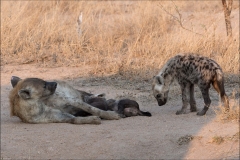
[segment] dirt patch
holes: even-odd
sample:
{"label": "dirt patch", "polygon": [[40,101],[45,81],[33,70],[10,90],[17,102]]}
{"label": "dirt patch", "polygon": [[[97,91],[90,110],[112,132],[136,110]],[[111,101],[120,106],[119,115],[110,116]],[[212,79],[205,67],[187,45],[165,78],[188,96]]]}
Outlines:
{"label": "dirt patch", "polygon": [[[58,68],[40,68],[33,65],[22,65],[20,66],[1,66],[1,158],[6,159],[112,159],[188,159],[186,158],[195,159],[237,158],[239,155],[239,138],[225,141],[218,145],[209,142],[209,139],[217,135],[222,137],[231,136],[235,133],[239,132],[238,123],[234,122],[223,123],[217,120],[214,109],[218,107],[218,96],[213,90],[211,91],[212,105],[206,116],[200,117],[194,113],[190,113],[183,115],[175,115],[175,113],[181,106],[181,99],[179,86],[174,85],[170,91],[170,97],[168,102],[165,106],[159,107],[151,92],[151,80],[141,81],[133,81],[122,78],[124,77],[114,75],[106,77],[90,78],[84,77],[84,72],[79,68],[68,68],[64,67]],[[101,125],[84,125],[62,124],[27,124],[22,122],[16,117],[9,117],[9,109],[8,94],[11,89],[10,80],[12,75],[19,76],[23,78],[30,77],[37,77],[45,79],[60,79],[65,80],[79,89],[94,93],[106,93],[107,98],[112,98],[129,97],[138,101],[140,105],[141,110],[152,112],[152,117],[132,117],[113,121],[103,120]],[[198,109],[202,109],[203,105],[203,101],[197,87],[195,92]],[[227,87],[227,94],[230,94],[239,84],[231,85],[233,87]],[[179,145],[180,140],[184,145]],[[83,78],[76,78],[75,75]],[[200,138],[191,138],[193,137],[202,137]],[[79,76],[80,72],[83,76]]]}

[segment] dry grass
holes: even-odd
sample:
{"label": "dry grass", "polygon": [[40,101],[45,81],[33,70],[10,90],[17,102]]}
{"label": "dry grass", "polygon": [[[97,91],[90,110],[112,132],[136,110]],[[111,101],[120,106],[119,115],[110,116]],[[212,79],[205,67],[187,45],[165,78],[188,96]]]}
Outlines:
{"label": "dry grass", "polygon": [[181,137],[180,137],[177,142],[179,146],[180,145],[187,144],[194,139],[194,136],[190,135],[186,135]]}
{"label": "dry grass", "polygon": [[[166,61],[166,60],[180,52],[191,52],[198,53],[216,60],[222,67],[224,71],[233,74],[238,74],[239,70],[238,66],[239,60],[238,54],[239,38],[239,22],[234,21],[233,25],[234,39],[230,44],[227,40],[221,2],[215,1],[198,1],[194,2],[184,1],[175,2],[184,20],[183,25],[192,31],[200,33],[201,35],[182,29],[176,21],[159,6],[159,3],[167,10],[174,15],[178,16],[172,1],[129,1],[131,2],[109,1],[15,1],[1,1],[1,65],[10,64],[18,64],[35,63],[43,67],[68,66],[91,66],[91,74],[103,75],[108,74],[120,74],[128,77],[137,78],[149,78],[156,74],[159,69]],[[77,33],[77,18],[80,12],[83,12],[83,20],[82,27],[83,33],[80,38]],[[239,10],[238,5],[239,1],[234,1],[233,14]]]}
{"label": "dry grass", "polygon": [[214,136],[214,138],[213,136],[210,142],[210,143],[214,143],[219,145],[224,142],[224,137],[220,136]]}
{"label": "dry grass", "polygon": [[225,110],[224,106],[221,106],[216,110],[215,111],[217,115],[217,117],[220,121],[225,122],[233,121],[240,122],[240,117],[238,116],[240,116],[239,112],[240,114],[239,105],[239,98],[236,98],[235,95],[235,91],[234,93],[233,91],[232,96],[228,97],[230,98],[230,102],[229,104],[230,110],[228,111]]}
{"label": "dry grass", "polygon": [[233,140],[239,141],[240,137],[240,132],[238,132],[240,131],[236,132],[233,136],[228,139]]}
{"label": "dry grass", "polygon": [[229,136],[223,136],[225,137],[221,136],[215,136],[210,139],[209,143],[214,143],[219,145],[223,143],[225,141],[239,141],[239,131],[234,134],[235,135]]}

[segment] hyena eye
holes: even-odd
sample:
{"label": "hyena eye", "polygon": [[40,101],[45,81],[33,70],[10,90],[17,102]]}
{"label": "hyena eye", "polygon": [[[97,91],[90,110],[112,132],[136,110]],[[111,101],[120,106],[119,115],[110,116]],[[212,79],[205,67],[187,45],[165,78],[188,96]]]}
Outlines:
{"label": "hyena eye", "polygon": [[162,96],[159,94],[157,94],[156,98],[160,98]]}

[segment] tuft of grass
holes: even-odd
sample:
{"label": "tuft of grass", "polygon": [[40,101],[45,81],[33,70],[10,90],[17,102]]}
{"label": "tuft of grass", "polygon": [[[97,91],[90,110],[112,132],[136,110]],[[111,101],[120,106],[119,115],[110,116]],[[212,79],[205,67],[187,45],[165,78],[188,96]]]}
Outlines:
{"label": "tuft of grass", "polygon": [[215,110],[215,111],[217,115],[217,117],[220,121],[225,122],[233,121],[240,122],[240,118],[239,115],[240,117],[239,111],[240,113],[239,106],[239,99],[236,99],[235,97],[235,93],[233,92],[231,97],[230,98],[229,107],[230,107],[229,111],[226,111],[224,106],[220,106],[218,110]]}
{"label": "tuft of grass", "polygon": [[213,136],[210,142],[210,143],[214,143],[219,145],[224,142],[224,137],[220,136],[214,136],[214,138]]}
{"label": "tuft of grass", "polygon": [[237,141],[239,141],[240,136],[240,132],[239,131],[234,134],[234,135],[227,137],[228,140]]}
{"label": "tuft of grass", "polygon": [[194,136],[190,135],[186,135],[181,137],[180,137],[177,142],[179,146],[180,145],[187,144],[194,139]]}
{"label": "tuft of grass", "polygon": [[239,131],[234,134],[235,135],[229,136],[224,136],[226,137],[220,136],[216,136],[212,137],[210,141],[208,142],[210,143],[214,143],[219,145],[223,143],[225,141],[239,141]]}

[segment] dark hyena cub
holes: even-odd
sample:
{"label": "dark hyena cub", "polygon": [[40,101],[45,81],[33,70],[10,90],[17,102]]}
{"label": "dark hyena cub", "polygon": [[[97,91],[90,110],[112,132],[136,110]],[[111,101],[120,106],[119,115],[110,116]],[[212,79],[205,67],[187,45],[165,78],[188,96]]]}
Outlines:
{"label": "dark hyena cub", "polygon": [[229,101],[224,89],[224,79],[222,70],[220,66],[213,60],[206,57],[199,56],[193,55],[178,55],[166,61],[167,62],[160,71],[158,75],[154,77],[153,83],[152,87],[154,96],[157,100],[159,106],[164,105],[167,101],[169,87],[175,78],[176,78],[181,87],[182,95],[182,103],[183,101],[182,109],[176,112],[177,115],[186,113],[186,109],[189,102],[190,104],[190,108],[191,112],[197,111],[195,98],[194,97],[194,84],[197,84],[201,91],[203,96],[205,105],[202,111],[198,112],[197,115],[205,115],[210,105],[211,101],[209,96],[209,92],[210,84],[212,84],[216,91],[220,94],[222,102],[224,102],[224,107],[225,105],[226,110],[229,110]]}
{"label": "dark hyena cub", "polygon": [[[101,94],[96,96],[88,96],[87,99],[86,103],[87,103],[99,109],[106,111],[114,111],[120,115],[123,118],[135,116],[146,116],[150,117],[152,113],[148,112],[141,111],[139,105],[136,101],[128,99],[119,99],[121,100],[110,99],[106,100],[105,97]],[[82,110],[73,115],[76,116],[81,116],[85,117],[86,116],[90,116],[91,114]]]}
{"label": "dark hyena cub", "polygon": [[141,111],[139,105],[136,101],[129,99],[125,98],[127,99],[123,99],[117,100],[111,99],[107,100],[108,110],[114,111],[118,113],[122,118],[136,116],[146,116],[151,117],[151,113],[149,112],[147,112]]}

